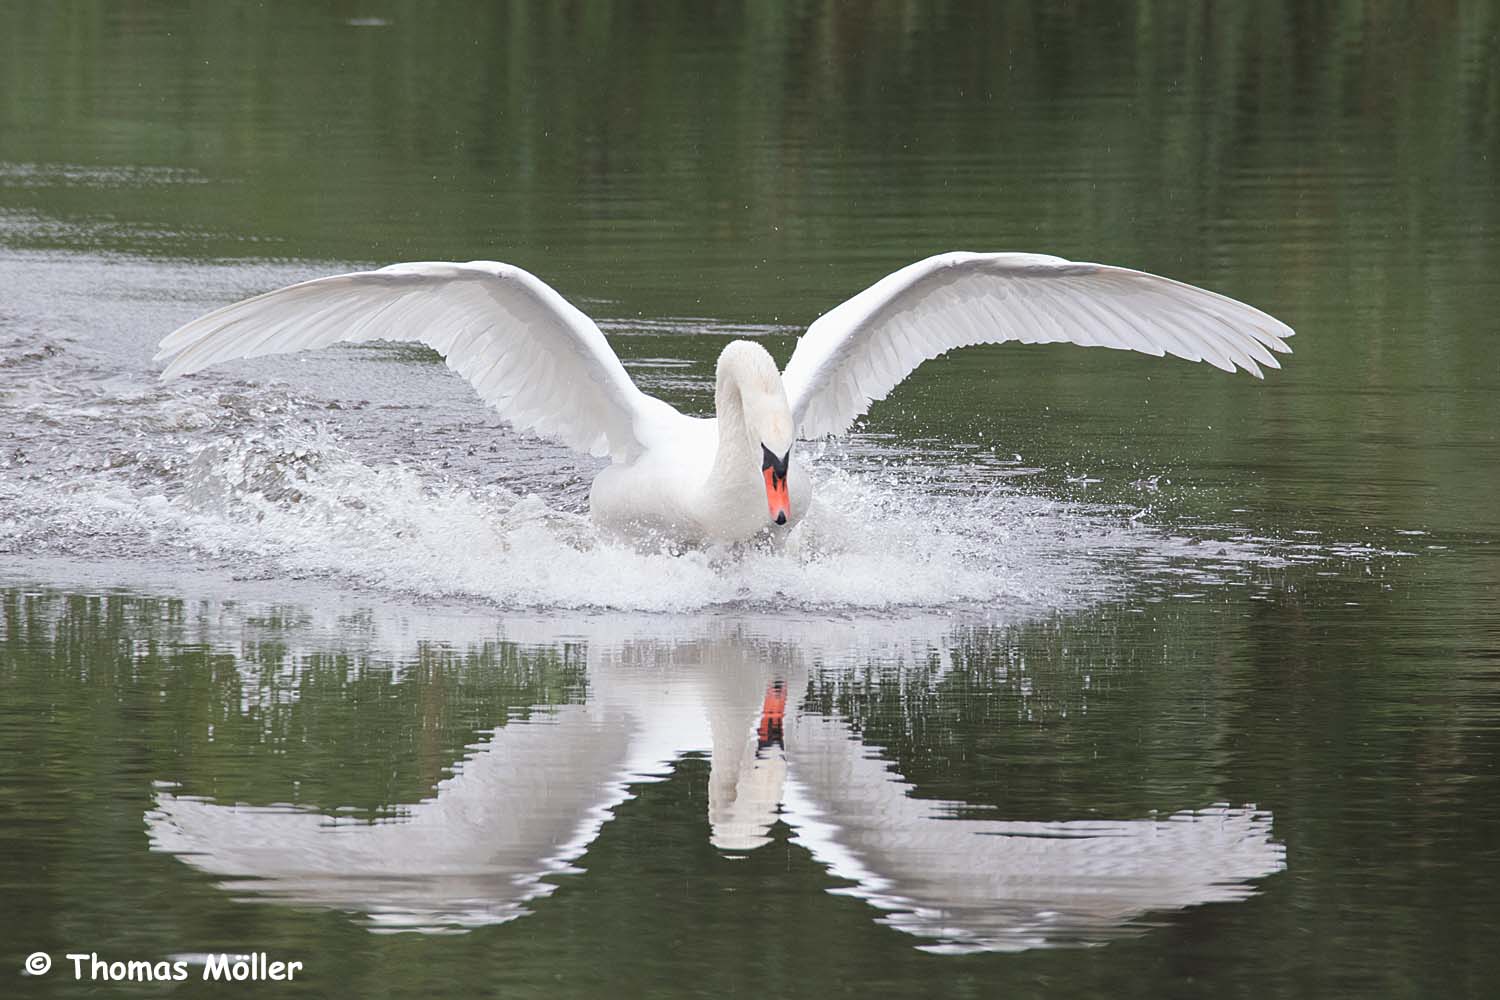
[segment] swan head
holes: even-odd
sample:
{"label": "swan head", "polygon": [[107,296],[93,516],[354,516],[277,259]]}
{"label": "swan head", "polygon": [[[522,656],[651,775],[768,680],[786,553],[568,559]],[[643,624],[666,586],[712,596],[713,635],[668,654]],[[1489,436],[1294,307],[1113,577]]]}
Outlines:
{"label": "swan head", "polygon": [[[788,478],[792,446],[795,439],[795,426],[780,373],[770,354],[760,344],[738,339],[727,345],[719,357],[716,376],[720,395],[731,389],[737,393],[744,430],[751,453],[760,463],[761,477],[764,481],[770,519],[777,524],[786,524],[791,515]],[[722,400],[719,407],[722,419],[725,408]]]}

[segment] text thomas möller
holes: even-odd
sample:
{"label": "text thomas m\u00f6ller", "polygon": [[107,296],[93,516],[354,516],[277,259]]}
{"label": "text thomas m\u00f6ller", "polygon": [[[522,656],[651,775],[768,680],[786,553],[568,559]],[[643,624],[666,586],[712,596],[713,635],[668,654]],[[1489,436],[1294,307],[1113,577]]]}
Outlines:
{"label": "text thomas m\u00f6ller", "polygon": [[[100,959],[96,953],[68,953],[65,957],[73,963],[74,980],[105,981],[182,981],[189,978],[189,963],[183,960],[169,961],[108,961]],[[252,953],[213,953],[201,956],[201,979],[207,981],[291,981],[304,967],[303,962],[271,960],[266,952]]]}

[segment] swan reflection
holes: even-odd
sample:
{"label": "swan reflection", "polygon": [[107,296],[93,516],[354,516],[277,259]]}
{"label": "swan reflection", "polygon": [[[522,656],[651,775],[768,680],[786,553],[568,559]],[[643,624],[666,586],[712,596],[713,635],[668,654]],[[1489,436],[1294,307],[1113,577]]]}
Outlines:
{"label": "swan reflection", "polygon": [[1284,868],[1284,848],[1271,839],[1271,816],[1263,811],[1219,805],[1164,817],[1048,822],[975,819],[968,803],[920,798],[887,757],[842,719],[803,706],[811,664],[830,661],[821,635],[794,644],[755,639],[738,626],[716,623],[685,639],[594,637],[588,639],[588,695],[583,704],[540,707],[485,734],[430,797],[392,817],[360,822],[298,807],[226,805],[161,787],[146,817],[151,846],[215,876],[238,897],[362,913],[373,930],[452,931],[515,920],[557,888],[556,875],[581,872],[576,864],[638,783],[666,778],[685,754],[704,754],[710,762],[707,814],[711,844],[731,857],[754,851],[773,840],[778,821],[829,873],[852,884],[832,891],[865,899],[883,923],[920,938],[919,946],[936,951],[1008,950],[1099,941],[1138,929],[1148,914],[1248,896],[1255,880]]}

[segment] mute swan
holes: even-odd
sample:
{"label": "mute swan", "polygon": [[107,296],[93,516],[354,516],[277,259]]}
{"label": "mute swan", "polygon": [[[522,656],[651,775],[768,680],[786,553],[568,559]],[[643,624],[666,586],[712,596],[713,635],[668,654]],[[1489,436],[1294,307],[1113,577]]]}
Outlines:
{"label": "mute swan", "polygon": [[592,483],[590,512],[600,527],[624,534],[648,534],[688,542],[736,542],[774,525],[794,525],[809,508],[810,484],[793,452],[793,441],[841,434],[925,360],[972,344],[1068,342],[1207,361],[1222,370],[1280,368],[1272,352],[1287,352],[1292,329],[1264,312],[1213,292],[1139,271],[1036,254],[952,252],[904,266],[823,315],[802,335],[783,373],[759,344],[736,340],[723,350],[716,369],[715,419],[691,418],[637,388],[596,324],[541,280],[513,265],[489,261],[409,263],[311,280],[225,306],[181,327],[163,340],[155,360],[166,362],[163,380],[232,359],[372,340],[416,340],[433,348],[514,426],[613,461]]}

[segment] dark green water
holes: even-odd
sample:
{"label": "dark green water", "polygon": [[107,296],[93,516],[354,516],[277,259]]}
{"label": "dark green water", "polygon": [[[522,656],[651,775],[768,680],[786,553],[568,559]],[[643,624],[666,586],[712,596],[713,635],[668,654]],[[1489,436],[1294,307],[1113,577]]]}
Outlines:
{"label": "dark green water", "polygon": [[[306,963],[296,982],[240,986],[263,996],[772,995],[1489,995],[1500,972],[1500,419],[1500,8],[1493,4],[518,4],[438,13],[424,4],[0,4],[0,996],[204,995],[204,984],[75,983],[65,952],[150,961],[246,949]],[[420,351],[272,360],[165,388],[154,384],[150,348],[176,324],[216,304],[356,261],[493,258],[526,266],[599,318],[635,377],[668,400],[702,412],[716,352],[730,335],[759,336],[783,362],[800,327],[879,276],[927,254],[955,248],[1030,250],[1141,267],[1246,299],[1296,327],[1295,354],[1263,383],[1179,362],[1066,347],[979,347],[924,366],[823,462],[832,495],[874,526],[840,555],[734,566],[576,550],[566,540],[593,466],[514,436]],[[774,690],[786,695],[783,739],[757,740]],[[18,973],[35,950],[56,960],[45,978]]]}

